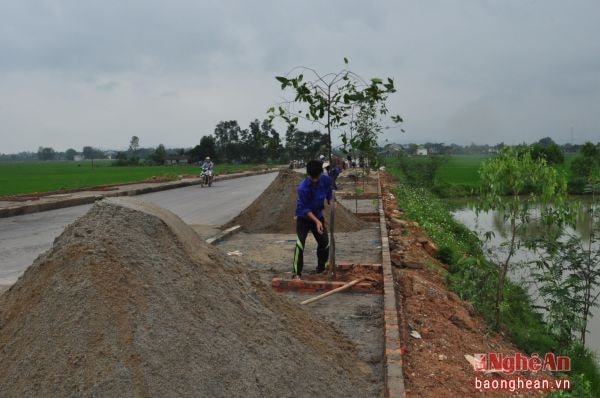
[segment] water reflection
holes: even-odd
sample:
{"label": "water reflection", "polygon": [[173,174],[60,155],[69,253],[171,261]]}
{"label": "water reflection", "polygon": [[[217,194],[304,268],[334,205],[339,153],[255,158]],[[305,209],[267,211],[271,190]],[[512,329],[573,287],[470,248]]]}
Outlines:
{"label": "water reflection", "polygon": [[[499,211],[481,212],[478,217],[473,209],[474,200],[462,200],[451,203],[454,218],[482,237],[489,231],[495,233],[486,244],[490,259],[495,260],[505,258],[507,251],[507,247],[502,247],[501,243],[506,241],[510,233],[510,222],[505,219],[505,212]],[[591,197],[578,197],[572,199],[581,203],[578,210],[575,228],[567,231],[580,237],[586,242],[589,242],[591,231],[591,215],[590,211]],[[514,267],[510,270],[509,277],[512,281],[527,287],[534,302],[540,305],[542,299],[538,293],[537,287],[530,276],[530,269],[526,267]],[[600,354],[600,316],[591,318],[588,322],[588,328],[589,332],[586,341],[589,348]],[[527,238],[538,237],[543,233],[545,227],[537,215],[532,218],[528,227],[521,232],[519,237],[523,240]],[[514,256],[515,263],[528,263],[537,259],[536,254],[522,246],[517,251]],[[594,309],[597,314],[598,309]]]}
{"label": "water reflection", "polygon": [[[475,212],[473,208],[476,203],[472,200],[454,200],[450,203],[452,212],[456,220],[461,222],[474,231],[480,233],[489,231],[493,231],[498,237],[506,239],[510,231],[510,223],[505,217],[505,212],[500,210],[480,213],[480,218],[483,220],[478,220]],[[574,232],[585,241],[589,241],[591,233],[591,215],[590,210],[591,202],[591,198],[587,197],[577,197],[572,200],[579,202],[578,210],[576,220],[575,230],[571,229],[567,232]],[[532,218],[526,228],[521,231],[520,237],[524,238],[528,236],[539,237],[546,227],[543,224],[539,216],[539,210],[534,210]],[[486,226],[488,229],[481,229],[480,226]]]}

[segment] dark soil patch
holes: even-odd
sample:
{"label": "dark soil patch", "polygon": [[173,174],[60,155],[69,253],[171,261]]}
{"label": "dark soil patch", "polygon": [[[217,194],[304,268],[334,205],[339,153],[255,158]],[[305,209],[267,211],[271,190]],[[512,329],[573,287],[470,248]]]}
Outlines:
{"label": "dark soil patch", "polygon": [[369,365],[358,356],[356,347],[331,326],[263,284],[257,274],[240,269],[219,251],[203,242],[194,231],[170,212],[130,199],[112,199],[97,203],[87,214],[65,229],[49,251],[38,258],[19,280],[0,299],[0,396],[191,396],[230,397],[297,396],[314,397],[377,396],[380,391]]}
{"label": "dark soil patch", "polygon": [[[245,231],[253,233],[295,233],[296,224],[294,218],[297,201],[297,188],[303,179],[300,174],[290,170],[282,170],[268,188],[249,206],[225,226],[241,225]],[[345,208],[338,203],[336,207],[335,220],[335,232],[352,232],[365,228],[366,224]],[[329,226],[330,208],[326,206],[325,212],[326,225]]]}

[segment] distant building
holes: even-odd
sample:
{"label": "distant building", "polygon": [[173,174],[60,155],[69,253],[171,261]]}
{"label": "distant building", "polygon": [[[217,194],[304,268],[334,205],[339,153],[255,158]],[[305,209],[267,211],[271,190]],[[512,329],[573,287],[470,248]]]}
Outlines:
{"label": "distant building", "polygon": [[104,154],[106,158],[111,160],[116,158],[117,152],[112,150],[107,150],[109,151],[105,151]]}
{"label": "distant building", "polygon": [[84,156],[81,154],[76,154],[75,156],[74,154],[73,160],[76,161],[80,161],[84,160]]}
{"label": "distant building", "polygon": [[428,154],[428,149],[426,148],[417,148],[417,150],[416,155],[421,156],[427,156]]}
{"label": "distant building", "polygon": [[397,157],[405,152],[402,145],[393,143],[392,144],[388,144],[386,145],[377,152],[380,157],[389,158]]}
{"label": "distant building", "polygon": [[165,160],[165,164],[167,165],[171,165],[188,164],[190,159],[188,156],[182,155],[167,155]]}

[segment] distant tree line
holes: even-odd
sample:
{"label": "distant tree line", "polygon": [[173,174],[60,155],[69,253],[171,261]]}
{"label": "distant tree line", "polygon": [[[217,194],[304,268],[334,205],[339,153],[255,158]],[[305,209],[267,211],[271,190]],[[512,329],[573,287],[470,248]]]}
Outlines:
{"label": "distant tree line", "polygon": [[600,142],[595,144],[588,142],[582,146],[580,151],[577,156],[573,159],[570,165],[569,188],[569,192],[583,193],[587,193],[587,187],[591,184],[599,184],[600,178]]}
{"label": "distant tree line", "polygon": [[[503,142],[494,145],[473,143],[463,146],[456,144],[436,143],[429,142],[422,144],[411,143],[402,145],[398,144],[388,144],[379,148],[379,152],[386,155],[393,155],[402,152],[402,154],[413,155],[417,154],[418,149],[422,148],[427,149],[427,153],[433,155],[478,155],[499,153],[507,145]],[[582,149],[583,145],[579,144],[571,144],[569,143],[561,145],[556,144],[550,137],[546,137],[531,145],[534,152],[541,153],[552,158],[555,163],[560,159],[559,153],[577,153]],[[522,144],[518,146],[527,146],[527,144]]]}
{"label": "distant tree line", "polygon": [[[37,152],[23,152],[16,154],[0,154],[0,160],[25,161],[80,160],[104,159],[111,158],[116,160],[115,165],[121,166],[136,165],[190,164],[199,162],[208,156],[218,162],[227,163],[283,163],[293,159],[312,159],[327,151],[328,141],[327,135],[317,130],[309,131],[301,131],[289,125],[283,140],[268,119],[261,122],[256,118],[246,129],[242,129],[236,120],[222,121],[217,124],[213,134],[202,136],[198,144],[192,148],[166,148],[162,143],[155,148],[144,148],[140,146],[140,139],[136,136],[131,137],[127,151],[105,151],[85,145],[80,153],[71,147],[64,152],[59,152],[50,147],[39,147]],[[592,177],[600,174],[600,143],[595,144],[588,142],[582,145],[574,145],[570,144],[558,145],[548,136],[531,145],[522,144],[515,147],[531,150],[532,159],[544,158],[549,165],[559,165],[564,163],[564,153],[573,153],[577,154],[565,169],[569,171],[569,193],[582,193]],[[388,144],[378,149],[378,155],[384,157],[393,157],[417,154],[419,150],[425,148],[428,155],[475,155],[488,154],[493,155],[507,146],[502,142],[495,145],[477,145],[473,143],[466,146],[440,143],[410,144]]]}
{"label": "distant tree line", "polygon": [[327,136],[316,130],[306,132],[290,127],[285,134],[285,142],[283,142],[280,135],[268,120],[261,121],[254,119],[247,129],[242,129],[236,120],[218,122],[213,135],[203,136],[199,144],[188,152],[192,162],[199,161],[207,156],[222,162],[262,163],[277,163],[286,162],[291,159],[305,159],[316,158],[320,152],[325,150],[327,143]]}
{"label": "distant tree line", "polygon": [[[587,142],[582,145],[558,145],[548,136],[530,145],[523,144],[512,146],[518,154],[528,153],[534,161],[543,159],[548,166],[559,166],[568,174],[568,192],[574,194],[586,193],[586,187],[593,181],[600,180],[600,143]],[[461,147],[455,144],[448,145],[442,144],[425,144],[421,145],[413,144],[404,145],[390,144],[378,149],[381,157],[397,157],[405,160],[398,163],[408,177],[413,176],[415,181],[420,181],[425,184],[432,184],[437,169],[444,163],[446,155],[466,154],[473,155],[494,155],[507,146],[502,143],[493,146],[487,145],[472,145]],[[425,148],[429,157],[428,161],[420,162],[409,162],[406,155],[417,155],[420,148]],[[565,164],[565,154],[570,152],[576,154],[569,163]]]}
{"label": "distant tree line", "polygon": [[327,148],[327,136],[317,130],[305,132],[289,126],[283,142],[279,133],[268,120],[261,121],[255,118],[246,129],[242,129],[236,120],[222,121],[217,124],[213,134],[202,136],[198,145],[191,148],[168,149],[162,143],[156,148],[140,148],[138,136],[132,136],[128,151],[118,152],[116,156],[116,165],[122,166],[143,164],[154,165],[190,163],[197,163],[208,157],[218,162],[229,163],[283,163],[293,159],[314,159]]}

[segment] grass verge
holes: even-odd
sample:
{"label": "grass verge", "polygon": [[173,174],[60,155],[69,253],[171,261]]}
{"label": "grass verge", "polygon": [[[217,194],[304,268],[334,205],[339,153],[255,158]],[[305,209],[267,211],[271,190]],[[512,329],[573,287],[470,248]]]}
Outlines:
{"label": "grass verge", "polygon": [[[454,220],[447,205],[436,195],[424,187],[414,186],[400,168],[388,163],[388,170],[398,181],[395,191],[396,198],[406,217],[418,223],[439,246],[438,258],[449,265],[448,283],[450,288],[464,300],[471,302],[488,323],[492,323],[494,311],[494,297],[498,274],[496,266],[484,257],[480,239],[466,227]],[[535,311],[526,289],[508,280],[505,286],[505,300],[501,310],[504,327],[501,332],[507,334],[520,349],[529,354],[553,352],[557,354],[570,356],[572,364],[571,373],[562,377],[571,377],[574,387],[573,392],[562,392],[555,396],[583,396],[596,397],[600,396],[600,371],[592,353],[580,347],[572,346],[567,352],[557,353],[558,341],[549,331],[540,314]]]}

